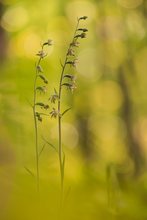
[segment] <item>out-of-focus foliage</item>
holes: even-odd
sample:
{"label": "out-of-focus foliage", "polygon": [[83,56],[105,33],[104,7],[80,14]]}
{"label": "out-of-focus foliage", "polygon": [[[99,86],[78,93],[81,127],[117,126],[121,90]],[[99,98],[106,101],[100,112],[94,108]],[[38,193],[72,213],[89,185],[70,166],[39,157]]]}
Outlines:
{"label": "out-of-focus foliage", "polygon": [[[146,0],[38,0],[34,1],[24,0],[0,0],[0,7],[0,126],[0,220],[59,219],[59,201],[60,189],[58,157],[54,149],[46,146],[40,157],[40,199],[37,198],[35,180],[35,155],[33,117],[31,107],[33,96],[33,84],[35,73],[36,54],[40,47],[40,43],[48,39],[52,39],[54,43],[47,51],[48,55],[42,65],[49,82],[46,97],[40,96],[41,100],[48,99],[58,85],[61,68],[60,61],[64,60],[66,50],[72,36],[77,17],[85,15],[89,17],[84,24],[88,31],[87,38],[82,41],[78,55],[77,78],[77,88],[73,95],[68,95],[65,89],[62,109],[73,108],[64,116],[63,127],[63,142],[66,156],[65,179],[65,202],[61,219],[81,220],[79,219],[90,220],[100,219],[109,220],[114,219],[125,220],[147,220],[146,204],[147,188],[146,162],[147,144],[147,96],[146,92],[147,84],[147,4]],[[58,147],[56,119],[46,117],[39,126],[40,140],[40,150],[43,145],[42,136],[54,145]],[[27,170],[31,170],[31,175]]]}

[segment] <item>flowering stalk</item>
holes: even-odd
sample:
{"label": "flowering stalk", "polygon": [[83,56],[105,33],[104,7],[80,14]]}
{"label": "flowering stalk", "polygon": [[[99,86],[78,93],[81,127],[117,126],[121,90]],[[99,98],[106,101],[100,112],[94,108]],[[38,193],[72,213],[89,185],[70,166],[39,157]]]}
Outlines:
{"label": "flowering stalk", "polygon": [[[65,155],[63,150],[62,141],[62,116],[71,108],[69,108],[62,113],[61,112],[61,106],[62,92],[62,88],[65,87],[73,92],[76,87],[75,82],[75,76],[71,74],[65,74],[66,66],[69,65],[71,66],[69,67],[76,67],[77,63],[77,59],[75,56],[75,48],[79,46],[78,38],[84,38],[86,37],[86,33],[88,30],[84,28],[79,28],[79,24],[81,20],[83,20],[87,19],[87,16],[83,16],[83,17],[78,18],[76,28],[73,36],[72,41],[69,45],[65,58],[64,62],[65,63],[61,64],[62,68],[60,76],[59,87],[58,94],[56,90],[55,91],[55,95],[52,95],[50,99],[53,102],[51,103],[55,103],[55,100],[57,100],[57,111],[54,107],[52,112],[50,112],[52,118],[53,117],[58,118],[58,149],[59,163],[60,169],[61,189],[61,203],[62,205],[64,186],[64,175],[65,159]],[[64,80],[69,80],[66,82],[64,82]]]}
{"label": "flowering stalk", "polygon": [[35,55],[39,56],[38,63],[37,61],[36,67],[36,71],[34,83],[34,90],[33,107],[32,105],[33,111],[34,122],[35,136],[35,146],[36,164],[36,174],[37,190],[39,193],[39,154],[38,137],[38,121],[42,122],[42,113],[37,112],[36,109],[38,107],[40,107],[44,109],[48,109],[49,107],[49,106],[41,102],[37,102],[37,92],[44,93],[46,92],[46,88],[43,84],[43,86],[37,86],[37,82],[39,78],[40,79],[42,80],[44,84],[48,84],[48,82],[44,75],[42,74],[43,72],[43,70],[41,66],[41,63],[44,58],[47,54],[44,52],[44,48],[46,45],[50,46],[51,44],[51,40],[48,40],[48,41],[44,43],[41,46],[41,50]]}

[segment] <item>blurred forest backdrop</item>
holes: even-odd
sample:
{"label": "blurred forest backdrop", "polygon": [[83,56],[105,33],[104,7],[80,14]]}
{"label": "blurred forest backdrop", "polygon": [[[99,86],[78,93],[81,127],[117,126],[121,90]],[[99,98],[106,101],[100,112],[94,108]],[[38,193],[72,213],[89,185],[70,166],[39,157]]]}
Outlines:
{"label": "blurred forest backdrop", "polygon": [[[35,180],[33,176],[27,172],[26,167],[35,174],[35,161],[34,130],[32,110],[30,105],[33,99],[33,87],[35,72],[36,54],[40,48],[40,43],[48,39],[53,39],[53,46],[49,48],[47,57],[43,63],[44,72],[49,81],[48,90],[45,96],[47,100],[58,84],[61,70],[60,60],[64,60],[65,54],[76,24],[76,18],[85,15],[89,18],[83,23],[88,30],[87,38],[82,41],[78,53],[78,64],[76,72],[77,78],[77,88],[73,95],[64,94],[63,109],[72,106],[72,110],[68,112],[63,121],[63,142],[66,156],[65,179],[65,196],[64,219],[77,220],[83,219],[88,220],[102,219],[107,220],[115,219],[124,220],[147,220],[147,176],[146,172],[147,148],[147,0],[38,0],[34,1],[24,0],[0,0],[0,127],[0,220],[58,219],[57,212],[60,187],[58,158],[55,151],[47,145],[40,158],[40,183],[41,187],[40,204],[37,204]],[[48,117],[39,124],[40,142],[40,149],[43,145],[42,136],[58,147],[56,119],[52,119]]]}

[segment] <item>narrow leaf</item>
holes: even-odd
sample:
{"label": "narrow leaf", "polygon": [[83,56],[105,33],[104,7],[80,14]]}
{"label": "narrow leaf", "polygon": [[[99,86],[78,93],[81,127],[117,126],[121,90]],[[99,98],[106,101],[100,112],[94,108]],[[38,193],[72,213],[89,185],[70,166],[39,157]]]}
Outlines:
{"label": "narrow leaf", "polygon": [[42,153],[45,148],[45,145],[47,144],[44,144],[39,154],[39,158],[40,157]]}
{"label": "narrow leaf", "polygon": [[29,104],[32,109],[33,107],[33,106],[31,102],[26,98],[27,103]]}
{"label": "narrow leaf", "polygon": [[69,108],[65,110],[62,114],[62,116],[70,110],[72,108]]}
{"label": "narrow leaf", "polygon": [[62,178],[64,178],[64,174],[65,166],[65,153],[63,151],[63,156],[62,169]]}
{"label": "narrow leaf", "polygon": [[50,146],[58,153],[58,151],[54,145],[49,142],[43,137],[41,138]]}
{"label": "narrow leaf", "polygon": [[54,87],[54,91],[56,95],[57,94],[58,95],[57,91]]}
{"label": "narrow leaf", "polygon": [[32,171],[26,167],[23,168],[30,174],[30,175],[34,177],[34,175]]}

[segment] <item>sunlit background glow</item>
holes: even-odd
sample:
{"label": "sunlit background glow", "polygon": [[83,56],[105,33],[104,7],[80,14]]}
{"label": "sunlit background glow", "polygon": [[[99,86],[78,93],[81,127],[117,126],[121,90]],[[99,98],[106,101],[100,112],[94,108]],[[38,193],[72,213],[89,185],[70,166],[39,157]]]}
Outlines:
{"label": "sunlit background glow", "polygon": [[[62,0],[39,0],[35,1],[23,0],[0,0],[0,105],[0,190],[0,220],[40,220],[45,219],[60,220],[95,220],[99,219],[108,220],[147,220],[147,215],[146,209],[147,185],[146,163],[147,159],[147,31],[147,0]],[[35,66],[38,58],[36,55],[40,49],[42,43],[52,39],[53,45],[45,49],[47,55],[42,63],[43,73],[48,80],[47,91],[45,95],[38,95],[38,101],[48,102],[50,96],[58,86],[63,63],[76,26],[77,18],[87,16],[87,20],[81,20],[81,27],[89,29],[85,39],[81,39],[79,47],[75,49],[77,59],[77,68],[66,67],[67,73],[76,75],[76,88],[72,95],[69,90],[63,89],[62,110],[72,107],[64,116],[62,122],[62,140],[65,158],[65,171],[64,204],[62,208],[62,215],[59,219],[60,189],[60,174],[58,152],[58,132],[57,119],[51,118],[47,116],[43,117],[42,123],[38,123],[40,156],[39,160],[40,180],[40,201],[36,192],[35,143],[34,127],[32,109],[34,76],[35,78]],[[50,104],[48,115],[54,105]],[[50,144],[43,144],[46,139]]]}

